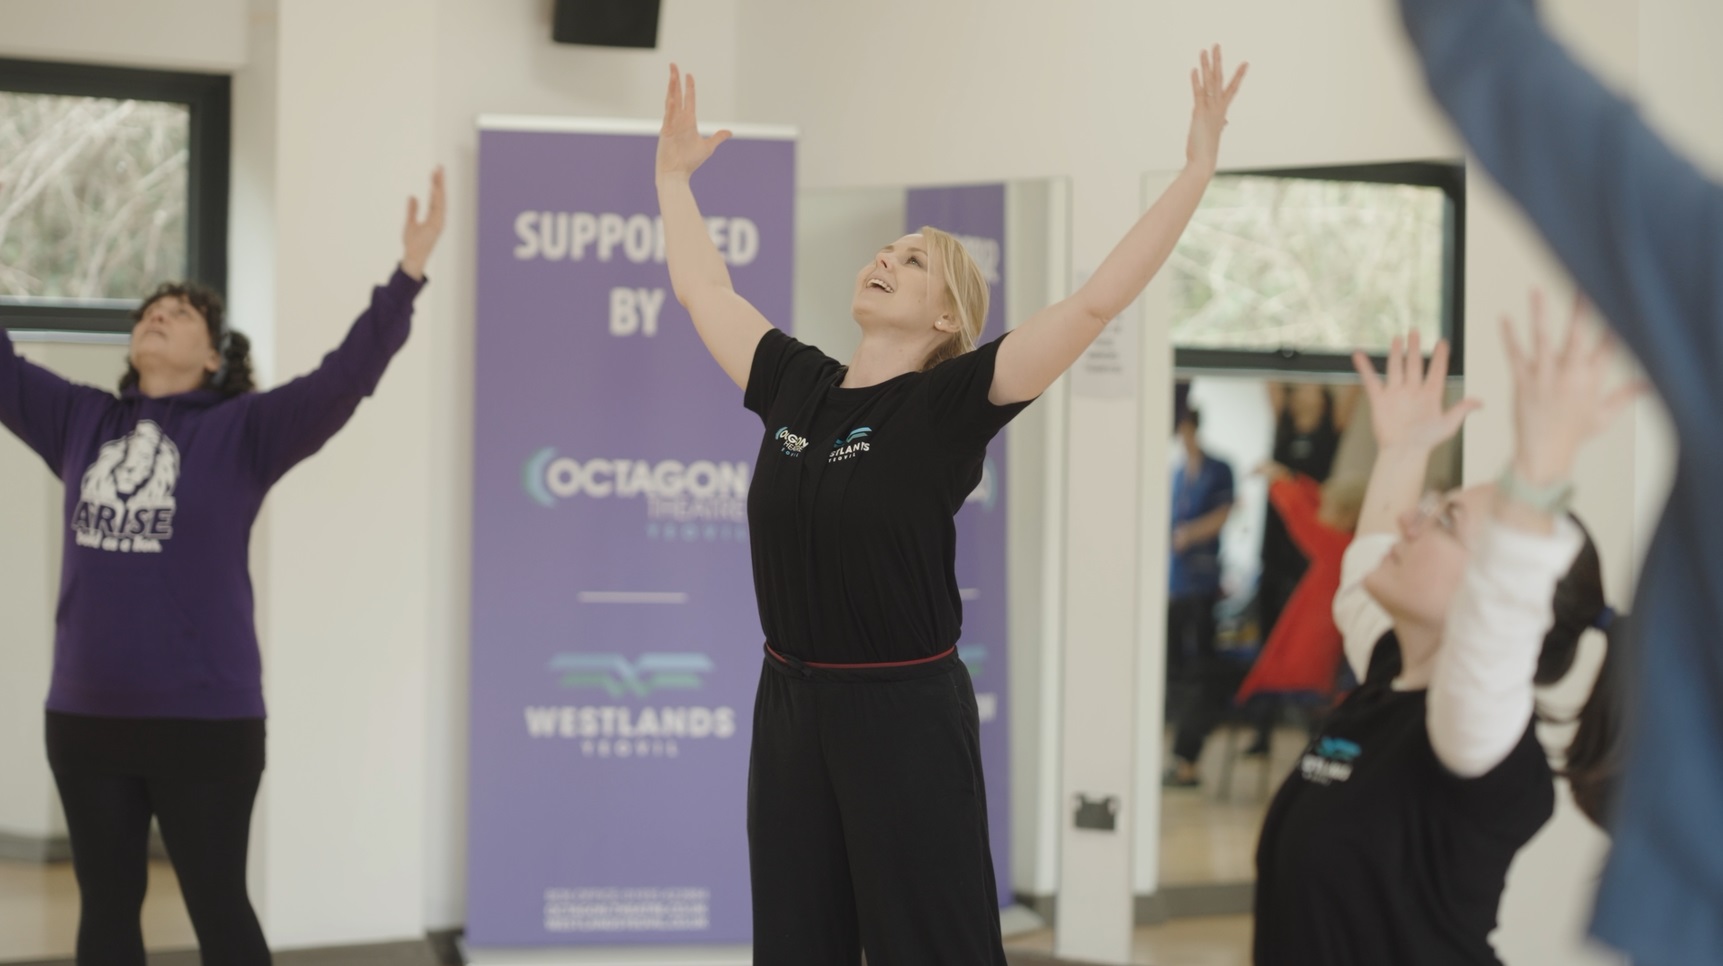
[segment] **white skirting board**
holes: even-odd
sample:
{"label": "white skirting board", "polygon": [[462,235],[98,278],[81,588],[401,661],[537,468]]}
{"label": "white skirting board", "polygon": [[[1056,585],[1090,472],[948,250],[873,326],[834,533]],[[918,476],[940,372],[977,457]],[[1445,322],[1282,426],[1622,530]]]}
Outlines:
{"label": "white skirting board", "polygon": [[[460,946],[463,962],[470,966],[750,966],[752,959],[751,948],[746,946],[668,947],[568,947],[553,949],[468,949],[463,942]],[[1045,929],[1047,924],[1040,916],[1026,907],[1015,904],[1000,911],[1002,934],[1009,937]]]}
{"label": "white skirting board", "polygon": [[750,966],[752,959],[751,946],[694,946],[576,947],[517,949],[468,949],[463,941],[460,945],[463,962],[471,966]]}

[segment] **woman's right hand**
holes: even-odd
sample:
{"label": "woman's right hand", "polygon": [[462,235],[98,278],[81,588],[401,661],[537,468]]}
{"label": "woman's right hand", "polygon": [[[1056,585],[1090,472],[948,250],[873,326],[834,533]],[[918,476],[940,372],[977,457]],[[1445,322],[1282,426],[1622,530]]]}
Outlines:
{"label": "woman's right hand", "polygon": [[1576,297],[1566,335],[1559,346],[1547,330],[1541,293],[1534,291],[1531,303],[1531,341],[1529,349],[1516,337],[1511,319],[1502,318],[1504,345],[1514,379],[1515,470],[1525,482],[1544,487],[1568,479],[1581,445],[1603,432],[1626,405],[1642,393],[1644,386],[1634,382],[1611,390],[1605,387],[1615,358],[1615,342],[1606,334],[1587,345],[1580,338],[1586,308],[1583,298]]}
{"label": "woman's right hand", "polygon": [[1407,339],[1395,338],[1388,353],[1386,380],[1378,376],[1369,358],[1361,351],[1354,354],[1353,361],[1369,402],[1374,435],[1379,449],[1384,450],[1405,446],[1429,451],[1454,436],[1467,416],[1483,404],[1469,397],[1444,410],[1445,384],[1449,360],[1449,347],[1445,340],[1437,342],[1426,370],[1421,352],[1419,333],[1413,331]]}
{"label": "woman's right hand", "polygon": [[695,81],[692,75],[682,76],[676,65],[672,63],[663,123],[657,147],[656,172],[658,178],[673,177],[688,178],[710,157],[719,145],[731,137],[731,131],[721,130],[711,137],[702,137],[697,130]]}

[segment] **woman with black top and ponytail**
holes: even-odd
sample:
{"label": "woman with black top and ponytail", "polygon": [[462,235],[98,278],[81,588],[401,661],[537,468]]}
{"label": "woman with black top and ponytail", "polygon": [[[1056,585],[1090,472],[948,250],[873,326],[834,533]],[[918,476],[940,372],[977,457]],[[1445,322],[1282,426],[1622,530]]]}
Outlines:
{"label": "woman with black top and ponytail", "polygon": [[[1510,862],[1554,812],[1554,773],[1538,737],[1534,687],[1566,676],[1585,630],[1611,625],[1597,553],[1584,529],[1566,511],[1577,449],[1606,426],[1634,392],[1602,388],[1612,354],[1608,344],[1582,345],[1577,315],[1563,345],[1553,345],[1535,304],[1530,352],[1503,326],[1514,377],[1515,453],[1495,483],[1419,498],[1428,458],[1479,404],[1469,399],[1443,411],[1448,347],[1439,342],[1425,371],[1417,334],[1393,344],[1384,381],[1361,353],[1354,358],[1370,401],[1378,452],[1356,538],[1346,553],[1334,610],[1348,657],[1363,683],[1332,713],[1270,806],[1258,849],[1255,957],[1256,964],[1498,964],[1489,941]],[[1584,813],[1602,824],[1615,772],[1614,662],[1607,661],[1588,703],[1564,768]]]}
{"label": "woman with black top and ponytail", "polygon": [[220,295],[195,283],[165,283],[137,309],[119,395],[70,382],[21,358],[0,329],[0,422],[38,454],[64,483],[65,544],[46,725],[47,754],[64,807],[81,903],[77,942],[78,966],[145,966],[140,914],[148,879],[148,845],[152,817],[160,827],[205,963],[238,966],[268,964],[271,955],[246,890],[250,818],[265,762],[265,711],[248,560],[251,528],[270,488],[296,464],[318,451],[353,415],[408,338],[414,301],[445,218],[441,170],[434,175],[427,214],[410,200],[399,264],[338,347],[314,371],[268,392],[255,392],[247,337],[229,328]]}

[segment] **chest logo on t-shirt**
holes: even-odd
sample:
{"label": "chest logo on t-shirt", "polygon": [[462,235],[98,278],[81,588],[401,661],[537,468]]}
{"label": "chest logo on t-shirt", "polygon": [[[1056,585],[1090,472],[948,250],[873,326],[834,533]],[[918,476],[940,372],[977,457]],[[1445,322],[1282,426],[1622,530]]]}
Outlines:
{"label": "chest logo on t-shirt", "polygon": [[808,444],[808,440],[804,437],[792,433],[787,426],[779,429],[774,435],[774,439],[781,444],[783,454],[788,456],[799,457]]}
{"label": "chest logo on t-shirt", "polygon": [[162,542],[173,537],[173,521],[177,506],[174,493],[181,464],[179,449],[155,422],[143,419],[128,436],[102,444],[96,458],[83,475],[73,523],[77,545],[107,551],[153,553],[162,551]]}
{"label": "chest logo on t-shirt", "polygon": [[1306,752],[1300,764],[1300,773],[1307,782],[1320,785],[1327,785],[1348,781],[1352,775],[1354,764],[1362,752],[1361,746],[1349,740],[1332,737],[1322,737]]}
{"label": "chest logo on t-shirt", "polygon": [[868,427],[860,427],[850,433],[835,440],[833,449],[828,458],[828,463],[836,463],[851,460],[871,450],[868,438],[873,431]]}

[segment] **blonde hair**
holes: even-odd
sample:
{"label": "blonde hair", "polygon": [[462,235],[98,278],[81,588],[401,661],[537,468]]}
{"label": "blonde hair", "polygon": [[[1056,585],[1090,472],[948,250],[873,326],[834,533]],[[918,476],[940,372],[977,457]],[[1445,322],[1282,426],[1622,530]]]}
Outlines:
{"label": "blonde hair", "polygon": [[937,253],[942,270],[946,307],[957,323],[959,329],[929,354],[922,366],[922,371],[930,370],[939,364],[973,350],[977,345],[986,320],[989,302],[989,287],[981,269],[963,245],[953,234],[925,225],[919,232],[927,242],[930,253]]}

